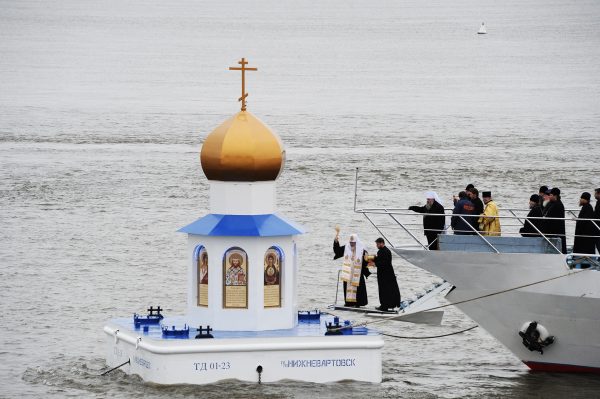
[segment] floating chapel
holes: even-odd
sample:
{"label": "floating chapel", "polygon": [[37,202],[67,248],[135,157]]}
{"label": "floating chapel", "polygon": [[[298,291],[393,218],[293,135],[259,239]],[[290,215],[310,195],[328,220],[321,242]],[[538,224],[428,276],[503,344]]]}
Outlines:
{"label": "floating chapel", "polygon": [[382,336],[366,327],[353,327],[335,317],[315,311],[298,311],[298,257],[296,238],[304,229],[276,213],[276,181],[285,166],[285,149],[278,135],[246,109],[245,72],[257,70],[246,66],[247,62],[243,57],[239,66],[230,68],[242,72],[241,111],[222,123],[205,138],[200,154],[201,167],[210,185],[210,213],[178,230],[188,234],[187,310],[184,316],[165,316],[160,307],[147,309],[149,314],[110,320],[104,329],[107,337],[107,365],[159,384],[204,384],[226,379],[263,382],[271,382],[285,379],[318,382],[349,380],[381,382]]}

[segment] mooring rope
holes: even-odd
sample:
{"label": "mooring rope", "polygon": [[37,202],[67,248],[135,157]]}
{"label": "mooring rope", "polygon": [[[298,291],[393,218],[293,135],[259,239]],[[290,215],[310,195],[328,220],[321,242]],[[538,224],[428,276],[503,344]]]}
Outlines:
{"label": "mooring rope", "polygon": [[111,372],[127,364],[130,364],[130,359],[127,359],[129,360],[107,371],[99,375],[103,376],[106,375]]}
{"label": "mooring rope", "polygon": [[382,335],[395,338],[404,339],[433,339],[460,334],[474,329],[478,327],[478,325],[475,325],[468,328],[458,331],[439,335],[431,336],[402,336],[385,333],[379,332]]}
{"label": "mooring rope", "polygon": [[[468,328],[459,331],[432,336],[424,336],[426,337],[418,336],[402,336],[379,332],[378,333],[385,336],[402,339],[431,339],[444,337],[463,333],[469,331],[478,327],[478,325],[475,325]],[[322,314],[330,315],[336,317],[340,317],[330,312],[322,312]],[[336,330],[340,330],[343,328],[340,328]],[[359,326],[358,324],[354,326]],[[336,329],[331,329],[335,331]]]}

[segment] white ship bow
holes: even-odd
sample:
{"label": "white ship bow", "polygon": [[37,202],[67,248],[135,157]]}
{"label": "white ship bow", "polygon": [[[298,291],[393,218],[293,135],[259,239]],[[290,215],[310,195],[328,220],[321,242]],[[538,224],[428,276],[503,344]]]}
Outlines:
{"label": "white ship bow", "polygon": [[[512,216],[506,216],[502,225],[509,227],[499,236],[483,236],[473,229],[462,234],[439,234],[432,247],[439,250],[430,250],[419,238],[424,234],[413,227],[422,223],[422,216],[402,209],[369,209],[355,211],[364,215],[391,245],[394,252],[412,264],[442,278],[455,287],[445,297],[533,370],[565,372],[590,372],[600,374],[600,261],[592,254],[561,254],[559,238],[547,238],[538,229],[538,236],[521,237],[518,231],[525,218],[514,213],[522,210],[508,210]],[[394,245],[384,230],[389,227],[389,216],[402,228],[390,231],[402,245]],[[403,232],[418,243],[419,248],[407,246],[405,237],[398,235],[397,231]],[[580,219],[567,217],[564,222],[573,223],[568,233]],[[599,219],[583,219],[599,223]],[[567,243],[573,239],[567,234]],[[537,333],[544,337],[533,337]]]}
{"label": "white ship bow", "polygon": [[[571,270],[565,266],[564,255],[520,253],[509,254],[411,250],[393,249],[396,253],[412,264],[443,278],[457,287],[446,296],[450,302],[455,303],[491,294],[495,295],[455,305],[505,346],[522,361],[533,369],[565,371],[600,371],[600,272],[591,269]],[[556,337],[556,342],[540,353],[528,350],[523,344],[518,332],[523,324],[534,320],[546,327],[552,335]],[[553,278],[552,280],[513,290],[511,289]]]}

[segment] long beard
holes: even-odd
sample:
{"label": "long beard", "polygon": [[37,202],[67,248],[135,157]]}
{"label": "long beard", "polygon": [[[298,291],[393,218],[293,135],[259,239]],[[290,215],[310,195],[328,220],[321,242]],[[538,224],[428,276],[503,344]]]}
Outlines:
{"label": "long beard", "polygon": [[427,203],[426,205],[425,203],[425,208],[428,210],[430,210],[432,206],[432,204]]}
{"label": "long beard", "polygon": [[544,208],[546,205],[547,207],[547,204],[551,201],[547,200],[544,200],[543,203]]}

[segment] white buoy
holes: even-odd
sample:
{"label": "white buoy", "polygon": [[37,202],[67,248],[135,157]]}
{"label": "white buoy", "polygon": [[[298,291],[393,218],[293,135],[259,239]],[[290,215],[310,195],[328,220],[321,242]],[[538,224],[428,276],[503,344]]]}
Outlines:
{"label": "white buoy", "polygon": [[480,27],[478,32],[476,33],[481,34],[485,34],[487,33],[486,29],[485,24],[483,21]]}

